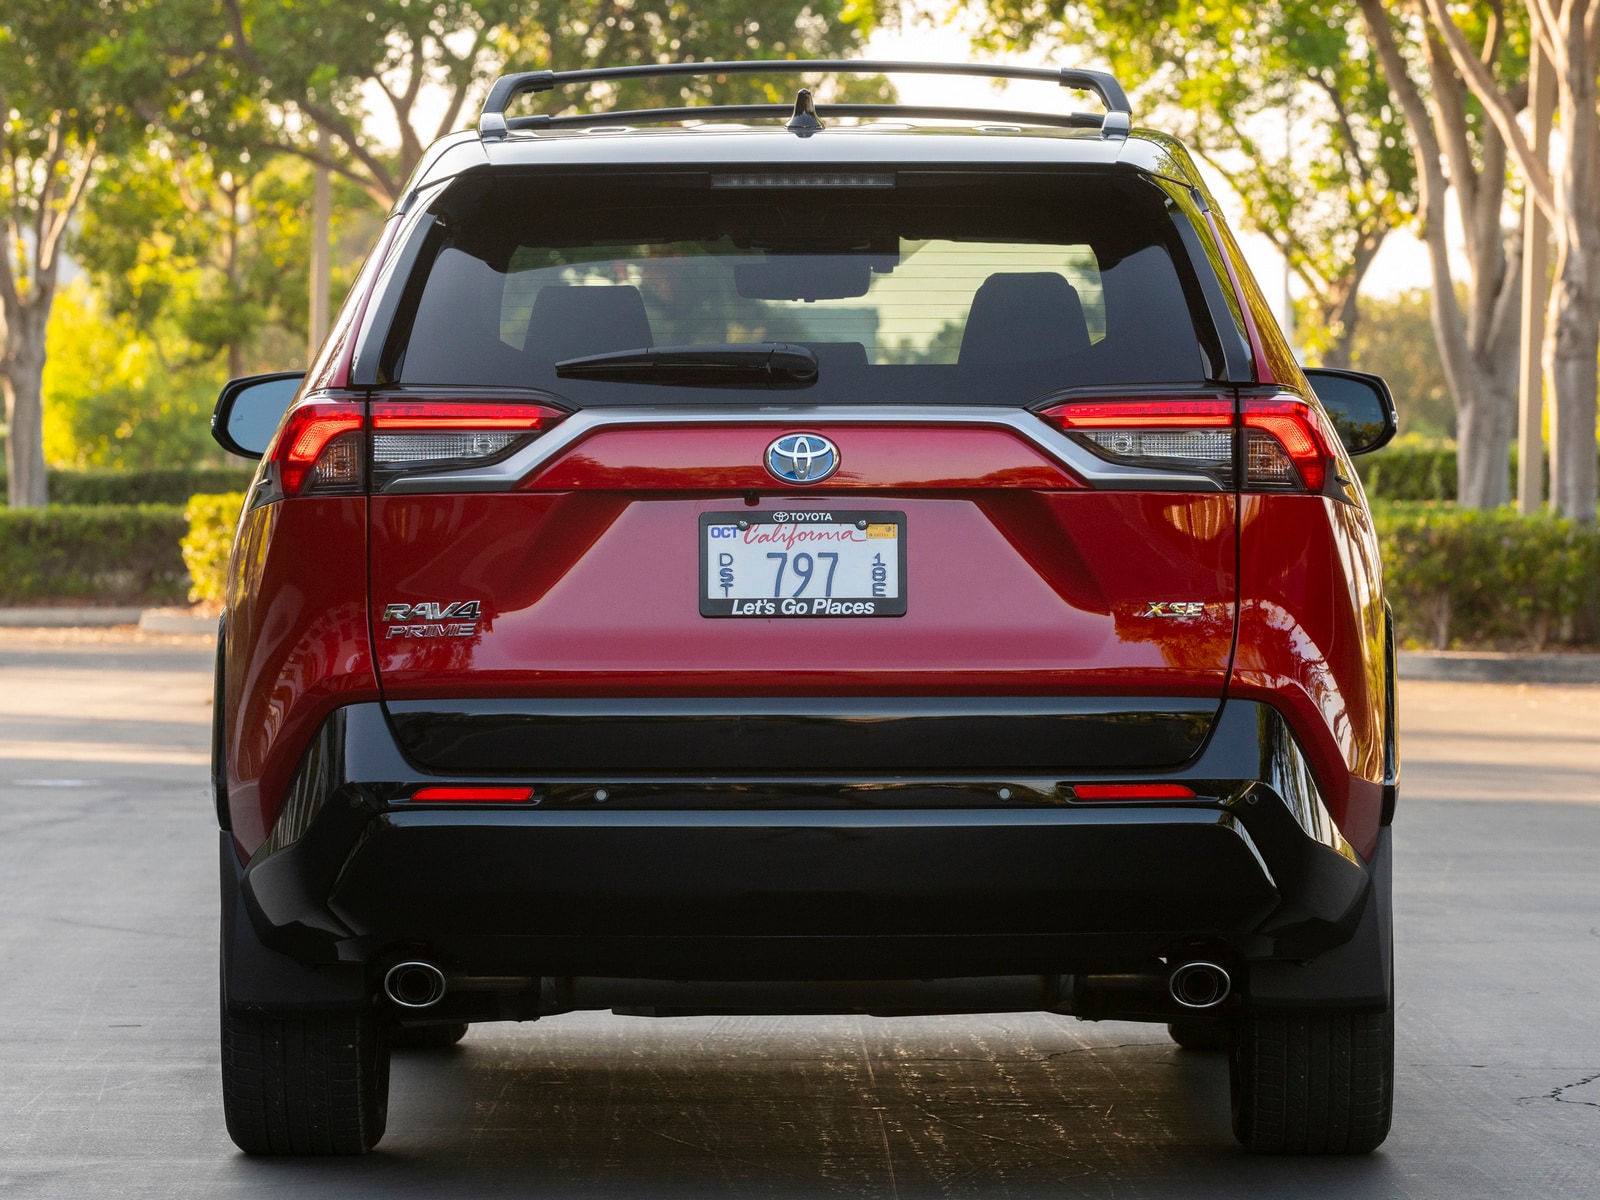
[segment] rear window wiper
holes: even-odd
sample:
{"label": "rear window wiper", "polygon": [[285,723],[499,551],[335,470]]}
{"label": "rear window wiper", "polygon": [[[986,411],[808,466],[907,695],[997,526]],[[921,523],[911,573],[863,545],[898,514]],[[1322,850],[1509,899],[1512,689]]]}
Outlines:
{"label": "rear window wiper", "polygon": [[603,380],[671,386],[708,386],[788,388],[810,386],[818,377],[817,355],[804,345],[770,342],[750,343],[689,345],[633,349],[569,359],[556,363],[556,374],[562,378]]}

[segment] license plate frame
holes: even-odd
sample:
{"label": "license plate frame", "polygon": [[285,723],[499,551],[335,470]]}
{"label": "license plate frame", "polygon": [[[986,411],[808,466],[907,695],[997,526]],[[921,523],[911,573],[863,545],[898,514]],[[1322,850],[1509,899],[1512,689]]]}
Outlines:
{"label": "license plate frame", "polygon": [[[706,617],[789,619],[831,619],[893,617],[907,614],[907,523],[904,511],[839,509],[748,510],[703,512],[698,521],[699,613]],[[866,527],[894,525],[896,597],[802,595],[798,596],[724,598],[711,595],[711,527],[742,526],[741,534],[758,527],[803,528],[854,526],[865,532]],[[888,542],[892,539],[875,537],[871,540]]]}

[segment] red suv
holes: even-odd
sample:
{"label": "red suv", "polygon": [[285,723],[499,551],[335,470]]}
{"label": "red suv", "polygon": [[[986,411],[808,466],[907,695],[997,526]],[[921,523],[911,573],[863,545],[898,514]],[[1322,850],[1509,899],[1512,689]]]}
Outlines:
{"label": "red suv", "polygon": [[[1163,134],[1131,130],[1123,89],[1094,71],[871,63],[740,62],[511,75],[497,81],[478,125],[431,148],[389,220],[311,371],[229,383],[213,423],[223,446],[261,459],[236,536],[217,669],[215,774],[222,890],[222,1066],[228,1131],[251,1154],[361,1153],[384,1132],[391,1045],[451,1045],[470,1024],[600,1008],[633,1014],[1045,1012],[1167,1024],[1180,1046],[1228,1050],[1238,1139],[1261,1153],[1365,1153],[1383,1141],[1390,1122],[1393,1030],[1389,829],[1397,784],[1393,641],[1370,514],[1349,458],[1389,439],[1394,406],[1379,379],[1298,367],[1187,152]],[[918,71],[1034,79],[1098,94],[1103,113],[1029,113],[814,102],[550,116],[512,108],[571,84],[656,75]]]}

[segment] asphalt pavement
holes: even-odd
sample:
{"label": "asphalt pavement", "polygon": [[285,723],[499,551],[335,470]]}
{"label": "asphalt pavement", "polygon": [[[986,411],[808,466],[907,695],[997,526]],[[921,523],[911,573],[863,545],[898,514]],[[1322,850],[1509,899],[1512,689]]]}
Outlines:
{"label": "asphalt pavement", "polygon": [[1159,1027],[1033,1015],[957,1018],[626,1018],[592,1013],[474,1028],[456,1051],[396,1054],[388,1135],[372,1157],[342,1161],[254,1161],[236,1153],[223,1130],[216,1059],[215,832],[205,787],[211,655],[200,639],[0,630],[0,1197],[487,1197],[491,1196],[1402,1197],[1600,1197],[1600,688],[1409,682],[1402,687],[1405,775],[1396,833],[1398,1033],[1396,1122],[1390,1141],[1369,1159],[1278,1161],[1246,1157],[1229,1135],[1223,1057],[1176,1050]]}

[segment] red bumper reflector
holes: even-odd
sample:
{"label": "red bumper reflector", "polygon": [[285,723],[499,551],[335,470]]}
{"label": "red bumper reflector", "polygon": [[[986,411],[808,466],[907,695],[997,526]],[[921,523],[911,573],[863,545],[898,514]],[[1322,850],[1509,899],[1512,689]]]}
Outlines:
{"label": "red bumper reflector", "polygon": [[483,802],[525,802],[533,796],[532,787],[456,786],[433,786],[420,789],[410,798],[415,801]]}
{"label": "red bumper reflector", "polygon": [[1196,794],[1191,788],[1179,784],[1157,783],[1139,784],[1081,784],[1072,786],[1074,795],[1077,800],[1182,799],[1194,798]]}

